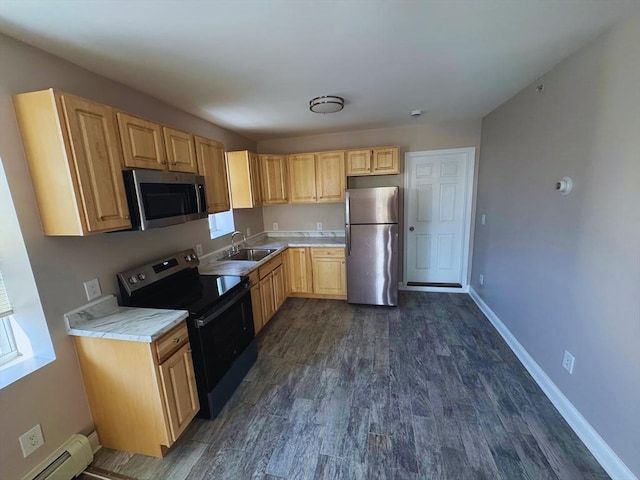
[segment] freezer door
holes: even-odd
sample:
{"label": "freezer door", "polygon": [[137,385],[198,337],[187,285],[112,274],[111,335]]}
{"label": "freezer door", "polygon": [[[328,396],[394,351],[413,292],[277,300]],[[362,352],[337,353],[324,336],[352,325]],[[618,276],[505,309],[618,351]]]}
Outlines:
{"label": "freezer door", "polygon": [[347,245],[347,298],[349,303],[398,306],[398,227],[395,223],[388,225],[351,225],[348,232]]}
{"label": "freezer door", "polygon": [[351,224],[373,224],[398,223],[398,203],[399,187],[379,187],[376,188],[348,189],[345,196],[346,210],[346,223]]}

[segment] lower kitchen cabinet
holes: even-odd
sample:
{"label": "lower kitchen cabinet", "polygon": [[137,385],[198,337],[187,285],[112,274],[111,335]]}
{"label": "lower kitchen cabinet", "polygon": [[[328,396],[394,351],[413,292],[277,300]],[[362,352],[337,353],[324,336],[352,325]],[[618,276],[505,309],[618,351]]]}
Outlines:
{"label": "lower kitchen cabinet", "polygon": [[313,292],[316,295],[328,296],[332,298],[346,298],[346,269],[344,248],[317,248],[312,248]]}
{"label": "lower kitchen cabinet", "polygon": [[311,248],[289,248],[289,276],[291,296],[301,297],[342,299],[346,299],[346,269],[344,247],[313,247]]}
{"label": "lower kitchen cabinet", "polygon": [[93,337],[74,337],[85,386],[92,414],[101,445],[109,448],[158,457],[163,457],[200,409],[186,323],[184,322],[152,343],[130,341]]}
{"label": "lower kitchen cabinet", "polygon": [[257,269],[249,274],[250,283],[251,287],[250,291],[252,306],[254,329],[256,336],[262,328],[264,324],[263,320],[262,303],[258,274]]}
{"label": "lower kitchen cabinet", "polygon": [[[261,317],[262,328],[268,322],[282,305],[286,299],[285,280],[283,273],[283,255],[279,254],[257,269],[258,275],[262,319]],[[254,326],[256,322],[255,312],[254,314]],[[251,307],[255,307],[254,302]]]}
{"label": "lower kitchen cabinet", "polygon": [[287,251],[288,255],[289,273],[290,294],[302,294],[313,293],[312,280],[312,268],[310,248],[289,248]]}

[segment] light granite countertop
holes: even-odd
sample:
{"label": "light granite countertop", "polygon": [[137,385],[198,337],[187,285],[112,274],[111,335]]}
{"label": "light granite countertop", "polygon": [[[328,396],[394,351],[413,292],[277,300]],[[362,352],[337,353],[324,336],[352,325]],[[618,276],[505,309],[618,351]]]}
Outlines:
{"label": "light granite countertop", "polygon": [[234,275],[245,276],[283,251],[288,247],[345,247],[345,238],[343,232],[268,232],[255,238],[251,238],[244,244],[240,245],[241,248],[255,248],[276,249],[274,253],[259,261],[218,260],[223,255],[223,251],[212,252],[200,258],[199,272],[204,275]]}
{"label": "light granite countertop", "polygon": [[67,332],[73,336],[95,337],[140,342],[151,343],[188,317],[189,311],[126,307],[119,306],[115,295],[108,295],[95,300],[84,306],[67,313],[64,316]]}

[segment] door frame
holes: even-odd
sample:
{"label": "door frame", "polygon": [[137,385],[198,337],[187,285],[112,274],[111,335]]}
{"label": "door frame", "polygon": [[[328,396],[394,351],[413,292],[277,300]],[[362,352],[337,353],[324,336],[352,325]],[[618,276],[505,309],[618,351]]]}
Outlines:
{"label": "door frame", "polygon": [[[471,237],[473,222],[473,204],[475,176],[475,165],[476,147],[471,147],[411,152],[405,152],[404,159],[404,200],[403,205],[404,209],[403,242],[403,271],[402,280],[399,284],[399,289],[408,290],[429,292],[468,293],[470,284],[471,246]],[[406,230],[408,224],[409,178],[408,160],[415,157],[434,156],[448,153],[462,153],[466,154],[467,169],[466,174],[467,187],[464,196],[464,226],[461,269],[461,288],[427,286],[408,286],[406,280],[408,269],[408,237]]]}

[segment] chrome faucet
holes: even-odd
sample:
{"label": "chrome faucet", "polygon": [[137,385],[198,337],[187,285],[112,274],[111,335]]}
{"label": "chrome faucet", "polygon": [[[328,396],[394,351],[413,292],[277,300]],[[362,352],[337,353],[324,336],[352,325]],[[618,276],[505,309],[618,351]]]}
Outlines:
{"label": "chrome faucet", "polygon": [[231,235],[231,253],[233,254],[238,252],[239,250],[239,246],[235,246],[234,239],[237,234],[242,235],[243,239],[243,242],[246,242],[246,235],[243,233],[239,231],[234,231]]}

